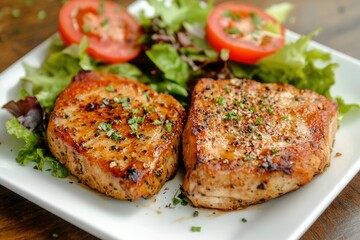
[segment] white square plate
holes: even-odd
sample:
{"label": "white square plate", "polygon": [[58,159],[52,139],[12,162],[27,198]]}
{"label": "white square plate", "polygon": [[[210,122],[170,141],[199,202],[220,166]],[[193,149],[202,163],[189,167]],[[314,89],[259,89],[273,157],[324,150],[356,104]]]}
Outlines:
{"label": "white square plate", "polygon": [[[173,209],[166,207],[172,200],[182,181],[183,173],[181,169],[174,179],[170,180],[163,188],[158,195],[151,199],[132,202],[112,199],[89,189],[79,183],[74,179],[58,179],[53,177],[47,172],[36,171],[29,167],[20,166],[15,160],[18,149],[23,143],[8,135],[5,130],[5,122],[11,115],[1,108],[0,116],[0,183],[15,192],[73,224],[102,239],[165,239],[264,239],[298,239],[348,183],[360,169],[360,149],[357,145],[360,141],[360,111],[353,111],[342,120],[340,128],[337,133],[333,154],[340,152],[343,156],[331,158],[331,167],[307,185],[296,191],[263,204],[250,207],[239,211],[227,212],[199,209],[178,205]],[[338,52],[316,43],[312,43],[311,47],[332,53],[333,61],[341,65],[336,71],[336,84],[331,91],[335,96],[339,95],[349,102],[360,102],[360,83],[354,76],[360,76],[360,61],[354,59]],[[20,85],[20,78],[25,75],[22,62],[37,66],[41,64],[50,41],[47,40],[0,74],[0,106],[13,99],[17,99]],[[288,40],[294,40],[299,36],[289,31],[287,35]],[[191,232],[191,226],[201,226],[201,232]],[[192,217],[195,210],[199,211],[199,217]],[[246,223],[242,222],[242,218],[248,219]]]}

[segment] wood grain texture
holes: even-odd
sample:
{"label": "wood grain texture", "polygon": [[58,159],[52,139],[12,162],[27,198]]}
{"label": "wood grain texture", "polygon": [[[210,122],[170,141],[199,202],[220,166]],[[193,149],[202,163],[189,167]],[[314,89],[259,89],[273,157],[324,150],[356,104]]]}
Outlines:
{"label": "wood grain texture", "polygon": [[[18,59],[56,32],[57,28],[57,15],[61,5],[61,0],[0,0],[0,73]],[[287,0],[295,4],[296,8],[292,15],[295,22],[286,24],[286,27],[296,32],[303,34],[308,33],[321,26],[323,30],[314,40],[354,57],[360,59],[360,0]],[[4,187],[0,185],[0,239],[96,239],[96,238],[71,224],[61,219]],[[301,238],[305,240],[320,239],[360,239],[360,175],[359,172],[349,184]],[[278,0],[242,0],[262,8],[283,1]],[[40,10],[45,11],[46,15],[45,19],[37,18]],[[133,1],[127,0],[118,0],[121,4],[127,5]],[[8,81],[17,81],[17,79],[8,79]],[[17,18],[17,13],[16,8],[20,14]]]}

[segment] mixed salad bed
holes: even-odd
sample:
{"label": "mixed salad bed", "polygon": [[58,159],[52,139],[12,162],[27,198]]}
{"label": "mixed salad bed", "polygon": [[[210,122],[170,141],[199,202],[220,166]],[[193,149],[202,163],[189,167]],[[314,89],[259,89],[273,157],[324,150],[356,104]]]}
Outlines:
{"label": "mixed salad bed", "polygon": [[[302,36],[294,42],[286,42],[284,29],[281,24],[293,6],[287,3],[275,5],[265,10],[237,2],[229,2],[215,6],[214,1],[182,0],[173,1],[170,5],[167,1],[147,0],[148,4],[156,10],[154,16],[149,17],[142,12],[136,17],[129,14],[125,8],[113,2],[101,0],[89,1],[72,0],[64,4],[59,15],[59,34],[53,37],[46,58],[40,67],[34,67],[24,62],[26,73],[22,80],[24,87],[21,91],[18,101],[11,101],[2,106],[15,116],[6,122],[6,128],[8,133],[26,142],[19,152],[16,160],[21,164],[35,163],[37,169],[50,169],[54,177],[65,177],[69,172],[51,154],[46,145],[45,131],[47,119],[60,92],[70,84],[74,75],[81,71],[100,71],[120,75],[147,84],[157,91],[171,94],[185,106],[189,104],[192,88],[198,79],[206,77],[215,79],[246,78],[264,82],[288,83],[302,89],[310,89],[331,99],[330,88],[335,83],[334,70],[338,64],[331,62],[331,55],[309,47],[310,40],[320,31],[315,31],[306,36]],[[341,97],[336,97],[341,116],[354,107],[359,108],[359,104],[345,104]]]}

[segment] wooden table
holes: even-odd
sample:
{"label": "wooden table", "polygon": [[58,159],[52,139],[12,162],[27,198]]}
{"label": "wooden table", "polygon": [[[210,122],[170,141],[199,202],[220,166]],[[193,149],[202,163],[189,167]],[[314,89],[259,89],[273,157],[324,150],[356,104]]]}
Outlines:
{"label": "wooden table", "polygon": [[[22,56],[53,34],[57,29],[57,14],[61,5],[61,0],[0,0],[0,72],[5,69]],[[323,31],[315,40],[356,58],[360,59],[360,0],[287,0],[297,5],[292,15],[296,22],[286,24],[286,27],[299,33],[304,34],[311,32],[318,27],[322,27]],[[32,203],[0,185],[0,239],[49,239],[53,238],[68,239],[97,239],[89,234]],[[349,184],[304,235],[301,239],[360,239],[360,174],[359,172]],[[244,1],[263,8],[280,1],[272,0],[250,0]],[[133,1],[125,0],[119,2],[126,6]],[[16,81],[14,78],[7,81]]]}

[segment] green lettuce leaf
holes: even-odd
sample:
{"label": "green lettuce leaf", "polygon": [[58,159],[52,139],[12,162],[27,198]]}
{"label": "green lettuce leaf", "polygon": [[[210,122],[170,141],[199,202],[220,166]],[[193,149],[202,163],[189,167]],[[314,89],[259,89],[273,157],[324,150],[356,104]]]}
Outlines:
{"label": "green lettuce leaf", "polygon": [[326,96],[330,96],[330,88],[335,82],[334,70],[337,66],[337,64],[331,62],[331,57],[329,53],[324,53],[318,50],[308,50],[309,45],[312,37],[319,32],[317,31],[309,35],[302,36],[296,41],[285,45],[284,47],[274,54],[262,59],[256,64],[257,67],[255,76],[262,80],[264,82],[270,82],[287,83],[295,86],[301,89],[309,89]]}
{"label": "green lettuce leaf", "polygon": [[81,70],[96,70],[96,61],[89,57],[85,52],[88,45],[86,38],[81,41],[80,45],[71,45],[67,47],[62,43],[57,35],[53,40],[49,47],[50,53],[48,56],[39,68],[33,67],[25,63],[23,64],[26,74],[22,81],[31,82],[32,90],[31,95],[35,96],[39,101],[41,106],[45,111],[50,112],[53,107],[57,97],[63,89],[69,85],[73,76]]}
{"label": "green lettuce leaf", "polygon": [[356,104],[352,103],[352,104],[345,103],[344,99],[340,97],[336,97],[336,100],[338,104],[339,108],[339,119],[341,120],[351,109],[355,109],[360,110],[360,104]]}
{"label": "green lettuce leaf", "polygon": [[282,2],[284,3],[275,4],[271,6],[265,10],[268,14],[275,18],[277,21],[281,23],[285,21],[287,18],[290,12],[294,9],[294,5],[290,3],[286,2]]}
{"label": "green lettuce leaf", "polygon": [[16,118],[12,118],[6,121],[6,128],[7,132],[17,138],[25,141],[25,145],[20,148],[16,159],[18,163],[22,165],[26,165],[30,163],[35,163],[36,168],[43,171],[44,165],[48,163],[51,167],[52,175],[56,177],[63,178],[68,175],[68,170],[55,159],[48,150],[43,147],[39,146],[40,136],[32,132],[23,126],[21,124]]}
{"label": "green lettuce leaf", "polygon": [[155,16],[160,16],[164,24],[166,25],[169,32],[175,32],[179,30],[183,23],[199,23],[205,25],[208,14],[214,5],[214,0],[207,1],[207,4],[201,4],[201,2],[197,0],[181,0],[173,1],[172,4],[166,4],[164,0],[160,1],[156,0],[148,0],[149,4],[155,9]]}
{"label": "green lettuce leaf", "polygon": [[144,83],[148,83],[149,82],[149,78],[145,75],[142,72],[138,67],[132,64],[128,63],[119,63],[121,64],[116,64],[106,65],[100,68],[99,67],[99,71],[113,74],[130,78],[131,79],[137,80],[140,82]]}
{"label": "green lettuce leaf", "polygon": [[184,88],[186,83],[190,75],[190,69],[188,65],[181,59],[176,49],[172,45],[168,44],[154,44],[150,50],[146,51],[146,54],[149,58],[163,73],[165,78],[178,84]]}

